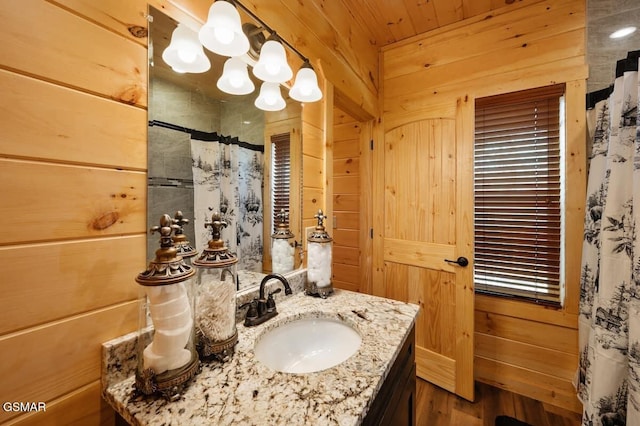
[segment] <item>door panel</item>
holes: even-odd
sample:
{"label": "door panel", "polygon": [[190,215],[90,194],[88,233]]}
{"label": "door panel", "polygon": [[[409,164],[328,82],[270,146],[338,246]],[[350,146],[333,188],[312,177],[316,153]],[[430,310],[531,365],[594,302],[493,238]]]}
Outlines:
{"label": "door panel", "polygon": [[427,119],[402,125],[385,133],[383,158],[384,170],[384,229],[381,247],[383,262],[384,296],[421,305],[416,330],[416,359],[418,376],[468,399],[473,400],[473,305],[472,264],[464,267],[444,261],[462,256],[472,259],[472,201],[473,191],[472,170],[468,169],[472,153],[462,143],[469,128],[465,125],[468,111],[465,103],[459,106],[456,118]]}

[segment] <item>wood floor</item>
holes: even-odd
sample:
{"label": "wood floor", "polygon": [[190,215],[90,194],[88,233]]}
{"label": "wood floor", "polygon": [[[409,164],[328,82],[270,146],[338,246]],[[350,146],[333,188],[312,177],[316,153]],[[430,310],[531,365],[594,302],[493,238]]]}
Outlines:
{"label": "wood floor", "polygon": [[581,422],[581,415],[522,396],[481,383],[476,383],[475,390],[475,402],[471,403],[438,387],[418,378],[417,383],[416,406],[416,426],[494,426],[496,416],[507,415],[535,426],[579,426]]}

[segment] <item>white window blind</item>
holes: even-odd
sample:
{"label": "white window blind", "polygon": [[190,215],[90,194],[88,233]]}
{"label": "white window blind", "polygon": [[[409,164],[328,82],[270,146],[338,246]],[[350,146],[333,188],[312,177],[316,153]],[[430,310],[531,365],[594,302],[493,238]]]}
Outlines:
{"label": "white window blind", "polygon": [[272,210],[272,222],[274,229],[279,221],[276,215],[283,209],[288,215],[290,212],[289,200],[290,188],[291,164],[290,153],[290,133],[284,133],[271,136],[272,150]]}
{"label": "white window blind", "polygon": [[560,304],[562,228],[561,165],[561,101],[564,91],[564,84],[546,87],[476,100],[474,174],[475,210],[474,220],[475,232],[474,277],[476,291],[527,299],[542,303]]}

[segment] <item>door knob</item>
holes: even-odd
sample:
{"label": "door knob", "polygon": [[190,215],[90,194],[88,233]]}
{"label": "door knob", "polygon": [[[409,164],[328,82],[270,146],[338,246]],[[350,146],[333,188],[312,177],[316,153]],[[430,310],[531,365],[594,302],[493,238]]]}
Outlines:
{"label": "door knob", "polygon": [[463,267],[466,267],[469,263],[468,259],[465,257],[459,257],[455,260],[444,259],[445,261],[449,263],[453,263]]}

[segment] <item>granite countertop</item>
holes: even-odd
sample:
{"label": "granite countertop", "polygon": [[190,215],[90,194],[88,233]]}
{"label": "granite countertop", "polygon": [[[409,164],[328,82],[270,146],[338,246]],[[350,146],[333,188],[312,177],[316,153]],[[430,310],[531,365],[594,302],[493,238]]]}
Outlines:
{"label": "granite countertop", "polygon": [[[124,345],[131,352],[131,339],[105,345],[106,370],[110,377],[103,377],[103,396],[125,420],[134,425],[320,425],[355,425],[360,424],[388,373],[413,325],[419,308],[415,305],[344,290],[337,290],[328,299],[320,299],[298,293],[278,301],[278,316],[255,328],[238,324],[239,341],[232,359],[226,363],[203,363],[201,372],[194,378],[178,401],[169,402],[161,398],[136,395],[134,391],[134,376],[116,377],[123,374],[123,361],[113,362],[108,353]],[[254,358],[253,344],[261,334],[283,323],[297,319],[315,317],[335,318],[351,325],[361,335],[362,343],[357,353],[341,364],[320,372],[301,374],[280,373],[272,370]]]}

